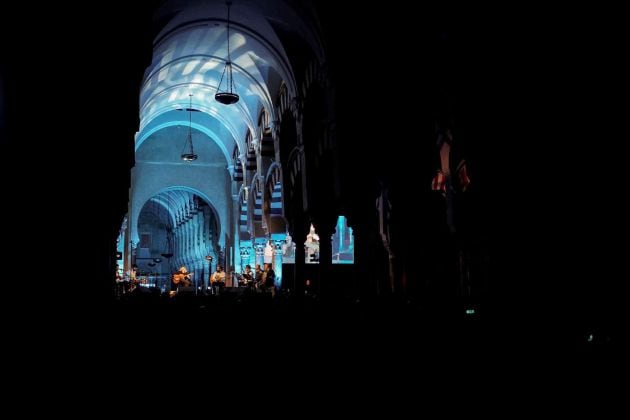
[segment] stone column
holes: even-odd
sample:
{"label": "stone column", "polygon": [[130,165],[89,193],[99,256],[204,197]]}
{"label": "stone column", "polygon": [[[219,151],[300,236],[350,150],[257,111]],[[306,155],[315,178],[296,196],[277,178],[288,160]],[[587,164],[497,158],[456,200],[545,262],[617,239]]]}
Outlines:
{"label": "stone column", "polygon": [[280,289],[282,285],[282,245],[286,242],[282,239],[273,240],[274,258],[274,265],[273,269],[275,273],[275,285],[277,289]]}
{"label": "stone column", "polygon": [[330,224],[324,222],[326,221],[322,221],[315,226],[320,239],[319,242],[319,270],[320,274],[319,289],[320,293],[328,294],[332,292],[331,289],[333,286],[333,280],[331,276],[332,246],[332,234],[333,230]]}
{"label": "stone column", "polygon": [[243,270],[245,266],[249,264],[251,267],[250,258],[251,248],[248,246],[243,246],[242,242],[240,247],[240,251],[241,265]]}
{"label": "stone column", "polygon": [[293,235],[293,240],[296,244],[295,257],[294,278],[295,277],[294,283],[295,293],[298,297],[304,295],[306,276],[307,278],[305,259],[305,249],[304,242],[309,229],[306,223],[301,220],[301,216],[296,217],[297,222],[295,224],[295,231]]}
{"label": "stone column", "polygon": [[260,264],[261,268],[263,267],[264,263],[264,251],[266,243],[260,242],[256,242],[255,245],[255,256],[256,254],[255,264]]}

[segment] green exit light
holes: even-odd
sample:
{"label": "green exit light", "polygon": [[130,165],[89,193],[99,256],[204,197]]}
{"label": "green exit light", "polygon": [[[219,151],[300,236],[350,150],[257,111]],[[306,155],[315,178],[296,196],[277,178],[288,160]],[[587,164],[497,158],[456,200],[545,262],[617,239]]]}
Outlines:
{"label": "green exit light", "polygon": [[464,312],[468,315],[471,315],[475,314],[475,310],[473,309],[468,309]]}

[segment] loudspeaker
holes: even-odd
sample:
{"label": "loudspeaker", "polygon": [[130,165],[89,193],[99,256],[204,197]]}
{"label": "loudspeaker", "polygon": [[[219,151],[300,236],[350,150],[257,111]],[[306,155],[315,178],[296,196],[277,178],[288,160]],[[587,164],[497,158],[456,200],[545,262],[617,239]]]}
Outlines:
{"label": "loudspeaker", "polygon": [[194,286],[187,286],[183,287],[179,287],[178,292],[179,293],[194,293],[195,291],[195,290]]}

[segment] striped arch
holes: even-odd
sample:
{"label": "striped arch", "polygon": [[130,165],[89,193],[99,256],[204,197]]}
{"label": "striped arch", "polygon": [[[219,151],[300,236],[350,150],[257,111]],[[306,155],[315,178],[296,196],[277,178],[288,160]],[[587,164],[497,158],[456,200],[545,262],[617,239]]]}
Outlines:
{"label": "striped arch", "polygon": [[256,153],[252,136],[251,131],[247,131],[246,142],[247,149],[246,158],[246,171],[257,171],[257,166]]}
{"label": "striped arch", "polygon": [[287,224],[284,216],[282,187],[283,183],[281,165],[275,162],[269,168],[265,181],[264,217],[267,225],[267,229],[270,234],[282,233],[286,233],[287,229]]}
{"label": "striped arch", "polygon": [[274,158],[275,156],[274,140],[272,132],[269,113],[263,108],[261,111],[258,122],[258,124],[261,142],[261,157],[267,157]]}
{"label": "striped arch", "polygon": [[270,116],[266,109],[262,107],[259,117],[258,121],[259,135],[261,138],[267,134],[270,134],[271,132]]}
{"label": "striped arch", "polygon": [[276,115],[278,115],[279,121],[282,122],[283,115],[288,111],[297,121],[298,115],[297,99],[291,97],[288,89],[286,84],[282,83],[279,92],[277,103],[278,104],[277,109]]}
{"label": "striped arch", "polygon": [[[300,180],[299,175],[302,169],[302,161],[301,157],[303,153],[302,148],[295,147],[291,152],[287,160],[287,167],[289,179],[289,184],[292,190]],[[298,185],[299,189],[302,186]]]}
{"label": "striped arch", "polygon": [[240,241],[246,241],[251,239],[250,226],[249,222],[251,220],[248,216],[248,202],[247,191],[246,187],[242,186],[239,192],[238,202],[239,204],[239,237]]}
{"label": "striped arch", "polygon": [[251,184],[248,203],[248,213],[251,217],[252,223],[252,228],[251,232],[255,238],[267,237],[263,220],[263,195],[262,180],[260,176],[256,175]]}
{"label": "striped arch", "polygon": [[243,177],[244,170],[243,169],[243,164],[241,160],[238,145],[235,145],[232,156],[234,168],[233,177],[233,181],[238,182],[242,182],[244,178]]}

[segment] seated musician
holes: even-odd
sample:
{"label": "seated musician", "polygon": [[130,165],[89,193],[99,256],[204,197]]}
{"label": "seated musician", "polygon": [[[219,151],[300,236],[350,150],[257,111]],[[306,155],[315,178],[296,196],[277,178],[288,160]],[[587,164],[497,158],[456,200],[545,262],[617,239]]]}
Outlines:
{"label": "seated musician", "polygon": [[249,264],[245,266],[245,270],[243,274],[241,276],[240,285],[244,287],[251,287],[253,284],[254,278],[254,274],[251,269],[251,267]]}
{"label": "seated musician", "polygon": [[218,294],[222,289],[225,286],[226,274],[221,265],[217,265],[217,268],[215,272],[211,277],[211,285],[213,294]]}
{"label": "seated musician", "polygon": [[182,266],[172,277],[171,287],[171,291],[177,291],[180,285],[186,286],[190,286],[192,284],[191,277],[193,273],[189,273],[186,267]]}
{"label": "seated musician", "polygon": [[264,288],[263,279],[263,272],[261,268],[260,264],[256,264],[255,267],[255,271],[254,275],[255,285],[256,289],[262,290]]}
{"label": "seated musician", "polygon": [[275,285],[275,273],[270,263],[264,263],[264,269],[262,279],[263,277],[264,290],[271,293],[273,298],[276,292]]}

